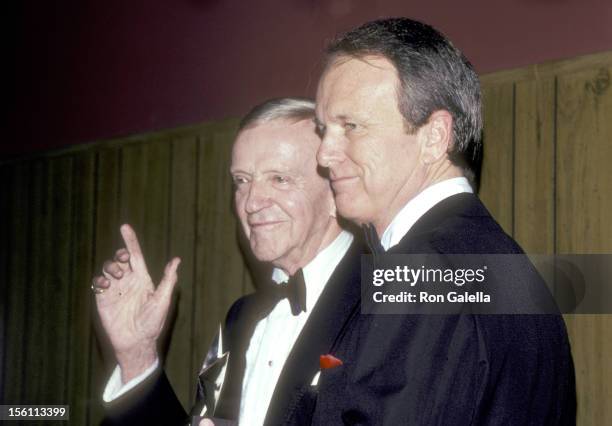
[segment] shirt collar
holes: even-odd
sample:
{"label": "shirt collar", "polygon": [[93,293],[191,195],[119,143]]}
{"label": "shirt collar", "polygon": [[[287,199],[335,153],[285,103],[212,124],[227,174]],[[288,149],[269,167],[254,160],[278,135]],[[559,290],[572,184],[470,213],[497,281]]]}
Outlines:
{"label": "shirt collar", "polygon": [[[325,248],[318,253],[307,265],[302,268],[307,292],[307,310],[310,311],[313,307],[327,282],[338,264],[348,249],[352,242],[354,237],[349,231],[342,230],[338,236]],[[279,268],[274,268],[272,274],[272,280],[278,284],[288,281],[289,277],[287,273]]]}
{"label": "shirt collar", "polygon": [[457,177],[442,181],[426,188],[409,201],[397,214],[385,230],[381,238],[381,243],[385,251],[398,244],[416,222],[421,217],[430,209],[441,201],[451,196],[461,193],[473,193],[473,190],[468,181],[465,177]]}

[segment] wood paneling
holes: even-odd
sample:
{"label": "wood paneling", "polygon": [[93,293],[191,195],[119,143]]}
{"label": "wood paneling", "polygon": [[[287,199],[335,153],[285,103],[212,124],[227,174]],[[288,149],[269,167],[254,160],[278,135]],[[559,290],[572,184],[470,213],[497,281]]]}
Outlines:
{"label": "wood paneling", "polygon": [[515,88],[515,119],[514,186],[514,236],[527,252],[537,254],[553,254],[555,250],[554,217],[554,166],[555,108],[555,78],[545,78],[517,82]]}
{"label": "wood paneling", "polygon": [[513,198],[514,128],[514,83],[505,83],[489,87],[483,87],[483,113],[485,126],[483,134],[483,159],[480,191],[479,195],[506,232],[512,233],[513,227],[513,215],[512,210]]}
{"label": "wood paneling", "polygon": [[24,401],[24,392],[25,384],[23,379],[25,366],[24,354],[25,350],[25,342],[24,323],[27,316],[25,308],[27,300],[28,272],[30,268],[30,240],[29,225],[32,208],[26,188],[31,188],[31,172],[32,164],[27,162],[21,162],[2,167],[9,171],[10,177],[9,181],[13,189],[9,191],[7,195],[8,203],[7,208],[10,226],[8,230],[8,270],[6,274],[6,289],[5,336],[3,375],[4,379],[2,396],[5,404],[16,404]]}
{"label": "wood paneling", "polygon": [[[42,329],[38,341],[29,346],[29,351],[41,352],[40,370],[37,374],[40,380],[35,399],[39,403],[61,404],[65,399],[68,388],[66,378],[68,371],[69,334],[64,331],[60,333],[54,332],[51,324],[61,330],[70,330],[70,291],[72,283],[71,258],[72,248],[72,211],[74,204],[72,187],[73,171],[73,156],[55,158],[49,162],[48,179],[44,184],[47,192],[46,213],[47,219],[45,233],[46,240],[41,268],[45,271],[42,285],[31,295],[30,300],[40,300],[36,307],[30,309],[32,316],[35,310],[42,314],[41,321],[31,322],[31,330]],[[40,324],[49,324],[49,327],[40,327]],[[40,351],[41,346],[44,350]]]}
{"label": "wood paneling", "polygon": [[[484,154],[481,197],[499,221],[529,253],[566,254],[612,253],[612,228],[607,217],[612,209],[612,169],[608,164],[612,154],[612,91],[609,87],[612,68],[612,55],[607,53],[570,61],[532,66],[519,70],[505,71],[482,78],[485,110]],[[578,403],[578,425],[596,425],[612,423],[612,408],[607,403],[612,397],[612,315],[565,315],[576,368]]]}
{"label": "wood paneling", "polygon": [[173,140],[171,146],[171,182],[169,256],[179,256],[181,260],[178,272],[179,276],[175,309],[169,317],[174,318],[170,345],[166,360],[166,371],[179,399],[185,407],[189,407],[189,402],[194,400],[194,379],[196,372],[191,364],[193,348],[194,312],[194,288],[197,284],[195,277],[195,255],[194,251],[196,239],[196,207],[198,188],[198,138],[194,135]]}
{"label": "wood paneling", "polygon": [[[612,253],[612,225],[609,219],[612,208],[612,168],[609,163],[612,156],[612,90],[610,83],[611,64],[604,66],[558,76],[557,161],[557,191],[556,195],[557,215],[556,230],[559,253]],[[612,398],[612,315],[567,315],[566,320],[571,339],[576,371],[580,423],[587,425],[611,424],[612,420],[612,406],[608,403]]]}
{"label": "wood paneling", "polygon": [[[24,368],[21,372],[24,380],[21,403],[37,404],[42,402],[45,384],[42,380],[45,374],[41,371],[42,366],[50,367],[46,360],[45,347],[39,343],[45,339],[45,335],[51,331],[42,326],[47,321],[44,315],[47,310],[45,302],[46,287],[50,285],[48,272],[51,261],[47,261],[47,257],[50,251],[52,242],[52,236],[50,232],[51,220],[50,208],[51,204],[50,200],[51,190],[48,186],[51,162],[39,160],[33,164],[30,195],[31,213],[29,242],[30,246],[28,259],[30,264],[27,270],[25,315],[22,319],[23,323],[20,332],[25,337],[24,360]],[[36,372],[29,369],[36,368]],[[51,368],[61,367],[56,365]]]}
{"label": "wood paneling", "polygon": [[85,213],[94,211],[95,201],[95,154],[91,152],[85,152],[75,156],[73,160],[73,169],[72,190],[73,198],[70,266],[69,297],[70,295],[69,321],[68,366],[66,381],[67,388],[63,401],[71,401],[70,418],[74,424],[87,424],[90,392],[90,373],[91,369],[90,348],[92,344],[92,326],[89,320],[93,301],[87,284],[93,275],[93,267],[94,215]]}
{"label": "wood paneling", "polygon": [[[2,290],[0,335],[2,339],[1,403],[70,403],[73,424],[98,424],[103,415],[100,394],[115,363],[95,313],[94,301],[89,289],[91,278],[121,245],[119,225],[130,222],[138,232],[153,280],[158,283],[165,263],[174,255],[182,258],[174,310],[168,320],[168,330],[162,349],[167,373],[185,407],[192,405],[195,376],[212,337],[231,303],[253,287],[239,249],[228,168],[231,144],[238,121],[220,122],[106,141],[0,165],[0,275]],[[612,91],[609,87],[612,68],[612,52],[574,60],[532,66],[482,77],[485,121],[484,154],[480,196],[507,232],[512,233],[526,250],[533,253],[603,253],[612,251],[612,230],[606,213],[612,211],[612,167],[607,166],[612,153]],[[611,316],[566,316],[575,359],[579,404],[579,425],[612,424],[612,410],[606,402],[612,398],[612,320]]]}
{"label": "wood paneling", "polygon": [[603,253],[612,251],[612,229],[608,216],[612,210],[612,168],[609,163],[612,156],[612,88],[610,88],[610,74],[612,67],[584,71],[562,76],[558,78],[558,106],[557,185],[558,237],[559,253]]}

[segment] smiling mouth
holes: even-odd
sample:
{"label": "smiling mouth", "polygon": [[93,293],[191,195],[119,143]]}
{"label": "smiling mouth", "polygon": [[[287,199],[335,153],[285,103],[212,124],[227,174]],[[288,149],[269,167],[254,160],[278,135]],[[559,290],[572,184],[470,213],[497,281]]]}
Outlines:
{"label": "smiling mouth", "polygon": [[249,223],[249,227],[252,229],[265,229],[270,228],[282,223],[282,221],[267,221],[265,222],[259,222]]}

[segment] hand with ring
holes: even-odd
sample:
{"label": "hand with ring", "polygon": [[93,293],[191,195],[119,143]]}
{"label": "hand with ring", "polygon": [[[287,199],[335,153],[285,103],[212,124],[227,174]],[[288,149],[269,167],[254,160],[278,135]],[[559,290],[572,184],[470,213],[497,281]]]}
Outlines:
{"label": "hand with ring", "polygon": [[166,265],[162,279],[156,289],[151,279],[136,235],[132,228],[126,224],[119,228],[126,247],[118,250],[112,260],[104,262],[102,274],[93,279],[91,287],[95,295],[97,308],[103,327],[109,338],[122,371],[122,382],[126,383],[143,372],[154,363],[157,356],[157,342],[169,310],[173,290],[177,281],[177,269],[180,262],[180,258],[174,258]]}

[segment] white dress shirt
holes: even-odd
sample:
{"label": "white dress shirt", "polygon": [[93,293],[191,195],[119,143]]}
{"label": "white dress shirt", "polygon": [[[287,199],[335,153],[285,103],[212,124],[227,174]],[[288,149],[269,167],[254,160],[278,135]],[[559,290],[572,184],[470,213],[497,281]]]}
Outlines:
{"label": "white dress shirt", "polygon": [[442,181],[426,188],[409,201],[397,214],[385,230],[381,238],[381,244],[386,251],[398,244],[411,228],[424,214],[441,201],[451,196],[461,193],[474,193],[466,177],[457,177]]}
{"label": "white dress shirt", "polygon": [[[268,316],[259,321],[256,326],[246,354],[246,365],[243,383],[239,419],[240,424],[254,426],[263,424],[273,392],[285,362],[292,348],[330,277],[352,243],[353,235],[346,231],[342,231],[333,242],[317,254],[313,260],[302,269],[306,288],[306,311],[294,316],[291,312],[290,305],[287,299],[281,300],[273,309]],[[121,370],[119,366],[116,367],[104,391],[103,400],[108,403],[135,387],[153,373],[159,365],[159,359],[141,375],[124,384],[121,381]],[[275,267],[271,278],[278,284],[288,281],[287,273]]]}
{"label": "white dress shirt", "polygon": [[110,402],[124,394],[142,382],[154,372],[159,365],[159,360],[157,357],[153,364],[138,376],[123,384],[121,378],[121,368],[117,365],[112,374],[103,393],[103,401],[107,403]]}
{"label": "white dress shirt", "polygon": [[[330,277],[338,264],[348,249],[353,239],[353,235],[343,230],[338,237],[326,248],[319,253],[303,270],[306,287],[306,312],[302,312],[296,316],[292,315],[288,299],[281,300],[273,309],[268,316],[257,323],[246,354],[246,364],[240,408],[239,424],[251,426],[262,425],[264,421],[273,393],[285,362],[291,350]],[[281,269],[274,269],[272,278],[275,282],[280,283],[287,281],[288,277]]]}

